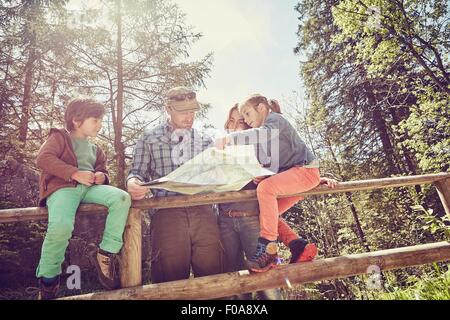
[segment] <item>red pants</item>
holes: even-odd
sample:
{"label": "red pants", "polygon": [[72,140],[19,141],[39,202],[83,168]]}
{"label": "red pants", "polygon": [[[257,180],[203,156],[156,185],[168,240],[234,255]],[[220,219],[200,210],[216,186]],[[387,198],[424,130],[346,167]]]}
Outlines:
{"label": "red pants", "polygon": [[282,243],[288,247],[290,242],[295,239],[299,238],[299,237],[295,231],[290,228],[290,227],[285,220],[280,217],[278,220],[278,238]]}
{"label": "red pants", "polygon": [[304,192],[310,190],[319,185],[320,179],[319,168],[313,168],[293,167],[293,168],[265,179],[258,184],[257,190],[257,194],[260,210],[260,225],[261,229],[260,236],[271,241],[275,241],[278,237],[279,219],[279,215],[285,212],[303,198],[299,196],[277,199],[278,196],[289,195]]}

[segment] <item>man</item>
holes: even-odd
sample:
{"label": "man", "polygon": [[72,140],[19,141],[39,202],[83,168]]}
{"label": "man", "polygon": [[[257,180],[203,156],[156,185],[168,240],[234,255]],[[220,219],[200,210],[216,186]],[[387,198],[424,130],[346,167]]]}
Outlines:
{"label": "man", "polygon": [[[211,205],[164,209],[156,210],[151,219],[152,245],[152,258],[151,273],[152,283],[158,283],[189,278],[191,267],[195,276],[204,276],[223,272],[223,251],[220,239],[216,216]],[[131,168],[127,180],[127,188],[133,200],[143,199],[151,190],[147,187],[141,186],[140,183],[160,178],[167,175],[185,162],[204,150],[213,143],[211,139],[202,136],[192,127],[196,112],[200,109],[195,92],[185,87],[176,87],[169,90],[166,95],[165,109],[169,116],[168,121],[151,129],[143,134],[136,143]],[[152,191],[152,196],[159,197],[173,196],[178,193],[157,189]]]}

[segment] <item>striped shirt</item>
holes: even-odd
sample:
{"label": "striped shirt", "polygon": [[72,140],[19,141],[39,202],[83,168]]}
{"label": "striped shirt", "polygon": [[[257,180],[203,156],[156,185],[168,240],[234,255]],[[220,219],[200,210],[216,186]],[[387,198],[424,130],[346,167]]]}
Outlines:
{"label": "striped shirt", "polygon": [[[179,167],[186,162],[212,145],[213,141],[210,137],[203,134],[194,129],[174,129],[168,121],[147,131],[139,138],[134,149],[131,167],[127,179],[136,178],[143,182],[147,182],[158,179],[165,176]],[[179,193],[169,191],[161,189],[151,189],[154,197],[179,195]]]}

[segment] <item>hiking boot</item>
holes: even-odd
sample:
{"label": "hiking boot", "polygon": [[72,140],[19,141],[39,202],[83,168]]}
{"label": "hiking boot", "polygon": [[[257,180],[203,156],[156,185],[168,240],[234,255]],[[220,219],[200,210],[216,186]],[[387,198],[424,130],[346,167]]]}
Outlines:
{"label": "hiking boot", "polygon": [[51,300],[56,298],[58,293],[60,282],[60,276],[57,276],[57,277],[52,283],[48,284],[44,283],[43,279],[39,277],[38,284],[39,290],[37,299],[40,300]]}
{"label": "hiking boot", "polygon": [[96,248],[90,252],[89,257],[92,264],[94,264],[98,274],[98,278],[103,287],[109,290],[116,289],[120,287],[119,269],[119,263],[117,254],[109,253],[100,249]]}
{"label": "hiking boot", "polygon": [[248,260],[248,267],[250,271],[257,272],[263,272],[267,271],[276,265],[278,260],[277,249],[277,243],[274,241],[270,241],[263,238],[259,238],[255,255]]}
{"label": "hiking boot", "polygon": [[315,244],[309,243],[304,239],[303,238],[299,238],[299,239],[292,240],[289,244],[290,252],[291,250],[291,258],[289,264],[294,263],[310,261],[314,259],[318,252],[317,248]]}

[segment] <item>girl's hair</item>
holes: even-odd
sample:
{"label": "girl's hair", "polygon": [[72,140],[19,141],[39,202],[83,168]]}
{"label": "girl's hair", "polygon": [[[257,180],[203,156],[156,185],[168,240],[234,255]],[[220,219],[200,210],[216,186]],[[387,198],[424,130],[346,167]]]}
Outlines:
{"label": "girl's hair", "polygon": [[258,106],[261,103],[266,106],[273,112],[281,114],[281,109],[279,104],[277,100],[272,99],[268,99],[260,94],[253,94],[242,103],[239,108],[241,112],[246,105],[250,105],[254,107]]}
{"label": "girl's hair", "polygon": [[[228,117],[224,125],[224,129],[227,130],[228,128],[228,126],[232,116],[232,113],[235,111],[239,112],[239,104],[237,103],[231,108],[230,109],[228,115]],[[248,126],[244,121],[245,129],[248,129],[252,127]]]}
{"label": "girl's hair", "polygon": [[72,100],[68,105],[65,112],[65,122],[67,130],[70,131],[76,130],[74,126],[73,121],[79,121],[82,123],[88,118],[92,117],[95,118],[100,118],[104,115],[105,111],[104,105],[92,99],[84,99],[78,98]]}

